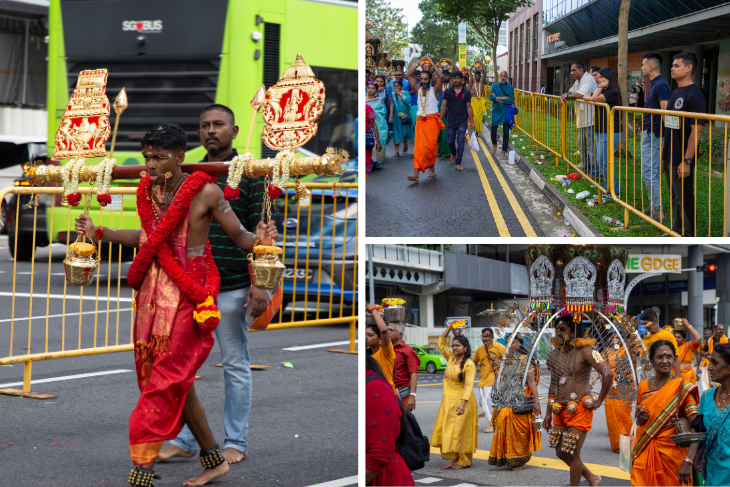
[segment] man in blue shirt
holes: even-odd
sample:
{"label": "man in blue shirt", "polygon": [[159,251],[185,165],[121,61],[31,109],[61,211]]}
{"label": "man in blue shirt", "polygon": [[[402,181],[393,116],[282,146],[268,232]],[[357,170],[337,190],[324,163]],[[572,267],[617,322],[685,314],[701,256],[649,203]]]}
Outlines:
{"label": "man in blue shirt", "polygon": [[[661,140],[660,127],[661,115],[656,114],[644,113],[643,118],[642,147],[642,178],[646,186],[651,199],[651,205],[643,210],[643,213],[658,221],[666,221],[668,217],[662,212],[660,170],[660,154]],[[651,85],[646,96],[646,108],[665,110],[671,93],[670,85],[659,73],[663,57],[659,52],[651,51],[643,54],[641,70],[643,74],[651,80]]]}
{"label": "man in blue shirt", "polygon": [[388,84],[387,87],[389,88],[390,92],[394,92],[394,84],[396,80],[400,81],[403,84],[402,89],[403,93],[408,92],[410,95],[411,89],[408,80],[404,76],[403,70],[399,70],[395,72],[394,77]]}

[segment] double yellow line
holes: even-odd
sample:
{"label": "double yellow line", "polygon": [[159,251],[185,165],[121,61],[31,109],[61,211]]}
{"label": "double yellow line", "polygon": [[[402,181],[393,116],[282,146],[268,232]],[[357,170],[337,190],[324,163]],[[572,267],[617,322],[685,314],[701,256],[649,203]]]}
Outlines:
{"label": "double yellow line", "polygon": [[[477,139],[499,182],[515,214],[527,237],[538,237],[505,179],[492,155],[479,136]],[[475,151],[471,151],[472,155],[484,189],[486,197],[494,218],[500,237],[507,237],[511,236],[484,170]]]}

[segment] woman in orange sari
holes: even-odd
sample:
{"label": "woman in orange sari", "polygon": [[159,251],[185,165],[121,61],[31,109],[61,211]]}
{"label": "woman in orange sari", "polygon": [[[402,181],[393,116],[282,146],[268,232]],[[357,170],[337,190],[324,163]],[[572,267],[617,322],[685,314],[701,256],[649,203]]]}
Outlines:
{"label": "woman in orange sari", "polygon": [[689,444],[677,445],[669,438],[676,434],[674,423],[675,416],[679,415],[679,419],[687,418],[691,422],[697,414],[699,400],[697,387],[682,378],[673,376],[672,371],[676,356],[673,344],[665,340],[658,340],[651,345],[649,354],[655,371],[654,377],[642,381],[639,386],[637,396],[636,421],[637,425],[636,436],[637,440],[633,453],[633,464],[631,474],[631,486],[681,486],[680,478],[691,479],[692,465],[687,459]]}
{"label": "woman in orange sari", "polygon": [[[611,448],[616,453],[620,453],[620,436],[630,434],[633,422],[631,416],[633,406],[632,402],[610,397],[606,397],[604,404],[605,406],[606,421]],[[623,348],[607,348],[607,362],[609,366],[614,373],[614,377],[632,377],[628,374],[620,374],[620,372],[629,368],[626,352]],[[633,389],[634,385],[633,379],[627,378],[620,378],[617,383],[617,388],[622,389],[627,386]],[[597,375],[594,381],[602,376]],[[611,393],[615,392],[612,388]]]}
{"label": "woman in orange sari", "polygon": [[[697,378],[692,364],[696,353],[699,349],[702,342],[702,338],[700,334],[685,318],[681,320],[685,327],[685,331],[681,331],[675,330],[674,334],[678,345],[677,356],[679,357],[681,377],[695,385]],[[695,340],[686,342],[687,330]]]}
{"label": "woman in orange sari", "polygon": [[[529,364],[525,397],[535,397],[533,411],[528,414],[515,414],[513,408],[503,408],[495,409],[493,423],[495,431],[488,460],[490,465],[511,467],[511,470],[515,471],[524,469],[531,458],[532,453],[541,449],[541,434],[534,431],[533,422],[535,415],[541,416],[541,412],[537,392],[537,386],[539,382],[539,372],[534,361]],[[508,374],[516,378],[521,382],[525,367],[528,367],[527,360],[527,351],[522,347],[523,343],[521,336],[516,335],[504,359],[508,361],[518,359],[519,373],[515,374],[504,373],[505,379]],[[500,382],[500,388],[511,388],[511,384]]]}

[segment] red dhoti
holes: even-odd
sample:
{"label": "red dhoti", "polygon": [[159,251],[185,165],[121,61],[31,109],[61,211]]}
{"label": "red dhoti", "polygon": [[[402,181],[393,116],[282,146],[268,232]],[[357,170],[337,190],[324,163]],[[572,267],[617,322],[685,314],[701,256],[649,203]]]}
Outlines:
{"label": "red dhoti", "polygon": [[436,161],[438,150],[438,141],[440,130],[445,128],[444,124],[441,120],[439,114],[432,114],[424,117],[418,115],[415,132],[414,155],[414,170],[422,172],[434,166]]}

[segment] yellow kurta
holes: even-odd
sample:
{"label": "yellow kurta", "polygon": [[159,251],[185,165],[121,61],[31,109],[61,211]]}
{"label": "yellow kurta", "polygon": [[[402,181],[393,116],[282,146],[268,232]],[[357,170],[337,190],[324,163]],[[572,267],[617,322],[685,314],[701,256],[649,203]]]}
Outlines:
{"label": "yellow kurta", "polygon": [[473,119],[475,132],[481,133],[482,129],[482,122],[483,118],[486,108],[486,99],[484,96],[484,87],[482,86],[480,92],[478,93],[476,87],[474,93],[472,93],[471,103],[473,112]]}
{"label": "yellow kurta", "polygon": [[[448,361],[447,367],[444,373],[443,394],[441,403],[431,438],[431,447],[440,448],[443,459],[458,459],[459,466],[466,466],[471,465],[474,452],[477,448],[478,438],[478,412],[473,386],[476,374],[476,367],[472,359],[467,359],[463,367],[464,381],[460,382],[458,376],[461,370],[447,344],[447,338],[441,336],[438,343],[438,347],[442,354]],[[457,415],[456,410],[462,399],[466,400],[465,411],[463,415]]]}
{"label": "yellow kurta", "polygon": [[395,355],[392,343],[391,343],[386,347],[381,346],[372,356],[378,363],[383,371],[383,375],[390,384],[394,391],[397,393],[397,389],[395,388],[393,380]]}
{"label": "yellow kurta", "polygon": [[502,359],[506,350],[505,346],[498,342],[494,341],[491,347],[487,350],[485,345],[481,345],[477,350],[473,357],[473,362],[484,364],[480,369],[479,388],[493,386],[495,379],[495,374],[490,362],[493,363]]}

